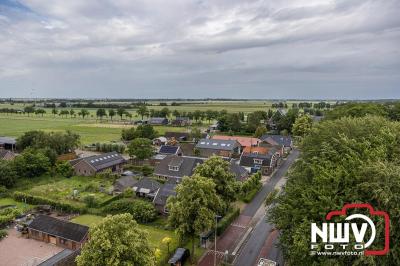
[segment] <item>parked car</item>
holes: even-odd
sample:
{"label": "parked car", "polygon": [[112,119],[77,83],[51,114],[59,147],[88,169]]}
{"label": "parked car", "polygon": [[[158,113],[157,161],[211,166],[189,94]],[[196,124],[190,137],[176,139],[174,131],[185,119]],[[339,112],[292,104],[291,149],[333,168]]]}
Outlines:
{"label": "parked car", "polygon": [[169,259],[168,264],[172,265],[173,266],[182,266],[190,255],[190,253],[188,249],[182,248],[177,248],[174,255]]}

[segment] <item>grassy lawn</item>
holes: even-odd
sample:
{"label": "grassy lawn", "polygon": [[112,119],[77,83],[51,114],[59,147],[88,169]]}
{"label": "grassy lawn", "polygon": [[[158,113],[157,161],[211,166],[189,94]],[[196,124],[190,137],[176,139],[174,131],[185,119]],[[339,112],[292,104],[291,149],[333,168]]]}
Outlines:
{"label": "grassy lawn", "polygon": [[13,200],[15,199],[9,198],[0,198],[0,208],[1,206],[10,205],[14,205],[18,207],[16,208],[22,209],[20,210],[26,211],[34,207],[32,206],[34,205],[27,204],[20,202]]}
{"label": "grassy lawn", "polygon": [[[113,197],[105,193],[101,193],[98,189],[100,185],[103,185],[106,189],[112,185],[111,180],[105,180],[101,178],[97,177],[90,177],[74,176],[70,178],[56,178],[48,180],[48,183],[37,185],[29,189],[24,191],[29,194],[48,198],[53,200],[62,201],[66,202],[79,207],[85,206],[85,203],[83,201],[84,197],[88,195],[93,195],[100,202],[108,199]],[[74,189],[78,190],[79,193],[75,200],[72,195]]]}
{"label": "grassy lawn", "polygon": [[[153,248],[158,248],[161,252],[161,257],[158,263],[160,265],[165,265],[170,256],[167,253],[167,246],[161,243],[163,238],[168,237],[172,239],[172,243],[170,245],[170,252],[173,253],[178,246],[178,236],[172,231],[159,228],[151,225],[147,225],[139,224],[140,228],[148,232],[149,236],[149,241]],[[89,226],[90,227],[95,225],[101,221],[105,217],[93,215],[81,215],[71,220],[73,222]],[[196,258],[198,258],[202,255],[205,250],[201,248],[196,248],[195,253]],[[184,246],[190,250],[191,246],[190,242]]]}

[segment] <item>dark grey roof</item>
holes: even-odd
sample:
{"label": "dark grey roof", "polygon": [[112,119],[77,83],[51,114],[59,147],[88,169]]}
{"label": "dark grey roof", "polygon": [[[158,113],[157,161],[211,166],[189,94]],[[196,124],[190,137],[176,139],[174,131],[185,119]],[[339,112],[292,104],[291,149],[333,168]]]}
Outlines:
{"label": "dark grey roof", "polygon": [[282,145],[285,147],[290,147],[292,143],[292,139],[290,136],[276,135],[272,135],[266,134],[259,138],[263,141],[268,141],[268,139],[272,139],[272,140],[280,145]]}
{"label": "dark grey roof", "polygon": [[157,123],[155,124],[162,123],[167,123],[168,121],[168,119],[167,118],[159,117],[153,117],[149,119],[149,123]]}
{"label": "dark grey roof", "polygon": [[77,242],[82,242],[88,233],[89,227],[82,225],[62,220],[50,216],[42,215],[38,215],[28,226],[28,228],[43,232],[52,235]]}
{"label": "dark grey roof", "polygon": [[196,148],[209,149],[226,150],[230,151],[234,149],[239,146],[239,143],[235,140],[228,140],[208,139],[200,139],[196,146]]}
{"label": "dark grey roof", "polygon": [[272,158],[273,154],[269,153],[267,155],[257,154],[242,154],[241,158],[240,159],[240,165],[242,166],[249,167],[253,167],[256,165],[254,161],[254,159],[258,159],[262,160],[262,166],[269,166]]}
{"label": "dark grey roof", "polygon": [[130,187],[132,188],[138,181],[131,176],[124,176],[116,180],[113,186],[114,186],[114,190],[122,191],[127,188]]}
{"label": "dark grey roof", "polygon": [[136,191],[138,191],[141,189],[147,189],[152,193],[156,192],[161,186],[162,185],[158,182],[148,177],[144,177],[138,181],[133,187],[136,187]]}
{"label": "dark grey roof", "polygon": [[166,132],[165,135],[165,137],[170,138],[175,138],[177,140],[188,140],[190,137],[190,133],[184,132]]}
{"label": "dark grey roof", "polygon": [[154,204],[158,205],[165,206],[167,201],[168,197],[177,195],[176,194],[176,190],[177,183],[165,183],[160,189],[156,196],[154,200]]}
{"label": "dark grey roof", "polygon": [[0,139],[0,144],[8,144],[15,145],[16,143],[16,139],[14,138],[1,136]]}
{"label": "dark grey roof", "polygon": [[190,121],[190,118],[188,117],[176,117],[175,121]]}
{"label": "dark grey roof", "polygon": [[72,165],[76,165],[78,163],[83,160],[86,162],[98,171],[107,168],[124,163],[126,161],[125,160],[119,153],[115,152],[111,152],[107,153],[104,153],[104,154],[81,158],[74,160],[70,161]]}
{"label": "dark grey roof", "polygon": [[248,173],[246,169],[240,165],[235,162],[237,161],[231,161],[230,166],[230,170],[235,176],[237,180],[241,181],[243,178],[248,176]]}
{"label": "dark grey roof", "polygon": [[159,153],[162,154],[177,154],[178,150],[179,150],[179,146],[162,145],[160,148]]}
{"label": "dark grey roof", "polygon": [[76,251],[67,249],[65,249],[51,257],[45,261],[39,264],[38,266],[50,266],[61,265],[60,263],[64,260],[70,256],[74,253],[76,253]]}
{"label": "dark grey roof", "polygon": [[[160,162],[156,167],[154,173],[156,175],[170,177],[181,178],[185,176],[191,176],[193,173],[194,169],[198,164],[202,164],[204,162],[202,159],[190,157],[179,156],[173,155],[169,155],[161,161]],[[177,172],[169,169],[170,164],[172,166],[180,166]]]}

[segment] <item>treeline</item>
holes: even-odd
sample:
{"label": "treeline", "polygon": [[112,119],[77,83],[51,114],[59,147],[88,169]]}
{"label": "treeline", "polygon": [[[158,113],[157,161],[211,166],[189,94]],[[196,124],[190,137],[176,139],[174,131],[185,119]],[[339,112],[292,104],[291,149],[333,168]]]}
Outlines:
{"label": "treeline", "polygon": [[344,117],[362,117],[368,115],[382,116],[388,119],[395,121],[400,121],[400,102],[388,102],[386,103],[348,103],[339,105],[334,109],[330,111],[326,112],[326,119],[332,120],[337,119]]}

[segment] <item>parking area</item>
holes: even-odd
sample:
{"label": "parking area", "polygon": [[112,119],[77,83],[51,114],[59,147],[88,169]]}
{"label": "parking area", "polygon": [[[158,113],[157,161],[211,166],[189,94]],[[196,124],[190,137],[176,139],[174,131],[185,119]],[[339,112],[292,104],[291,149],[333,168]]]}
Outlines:
{"label": "parking area", "polygon": [[13,228],[8,229],[8,236],[0,241],[0,265],[15,266],[34,266],[39,264],[50,257],[58,253],[64,249],[54,245],[31,239],[27,239],[23,237],[21,237],[19,232],[18,232]]}

